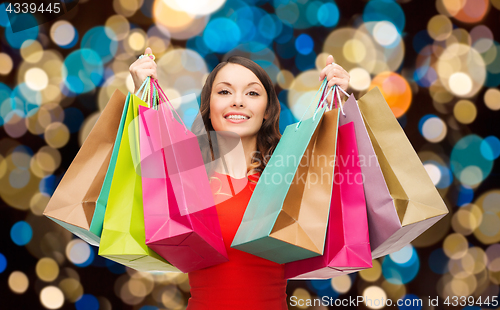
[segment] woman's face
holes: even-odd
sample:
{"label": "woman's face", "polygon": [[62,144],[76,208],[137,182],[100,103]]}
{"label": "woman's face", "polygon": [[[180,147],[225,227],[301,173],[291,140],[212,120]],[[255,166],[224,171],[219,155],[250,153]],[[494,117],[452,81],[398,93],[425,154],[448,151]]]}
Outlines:
{"label": "woman's face", "polygon": [[263,122],[267,105],[268,99],[267,93],[263,85],[254,73],[245,67],[237,64],[229,63],[218,72],[213,84],[212,89],[210,103],[210,117],[213,128],[217,131],[228,131],[236,133],[242,138],[246,138],[256,136]]}

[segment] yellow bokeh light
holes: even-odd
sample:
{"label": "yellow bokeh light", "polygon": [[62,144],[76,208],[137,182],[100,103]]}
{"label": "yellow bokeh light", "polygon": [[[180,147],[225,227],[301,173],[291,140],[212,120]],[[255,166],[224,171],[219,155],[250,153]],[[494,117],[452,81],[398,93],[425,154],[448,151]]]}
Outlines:
{"label": "yellow bokeh light", "polygon": [[378,280],[380,277],[382,273],[381,265],[378,260],[373,260],[372,263],[372,268],[361,270],[359,273],[360,277],[366,281],[370,282],[374,282]]}
{"label": "yellow bokeh light", "polygon": [[205,27],[208,21],[208,16],[198,16],[190,14],[180,10],[177,10],[168,5],[166,1],[162,0],[155,0],[153,7],[153,19],[156,24],[163,26],[167,28],[172,38],[182,40],[190,38],[196,35],[205,29]]}
{"label": "yellow bokeh light", "polygon": [[3,75],[7,75],[11,72],[13,67],[13,63],[12,59],[8,54],[4,53],[0,53],[0,74]]}
{"label": "yellow bokeh light", "polygon": [[108,18],[105,23],[105,31],[110,31],[107,29],[111,29],[113,32],[113,34],[108,34],[108,37],[112,37],[115,36],[116,40],[120,41],[126,38],[128,34],[130,31],[130,24],[128,20],[124,16],[120,15],[113,15]]}
{"label": "yellow bokeh light", "polygon": [[39,91],[44,89],[47,87],[49,80],[47,75],[45,71],[39,68],[32,68],[28,70],[27,70],[25,74],[25,81],[28,87],[36,91]]}
{"label": "yellow bokeh light", "polygon": [[[292,296],[295,296],[297,300],[303,300],[303,301],[312,299],[310,293],[306,290],[302,288],[296,288],[293,293]],[[310,307],[304,302],[305,303],[297,303],[297,306],[295,306],[299,309],[306,309]]]}
{"label": "yellow bokeh light", "polygon": [[43,48],[40,42],[39,42],[35,40],[28,40],[24,41],[20,49],[20,53],[24,60],[29,63],[35,63],[39,62],[42,58],[44,54]]}
{"label": "yellow bokeh light", "polygon": [[37,162],[38,166],[43,170],[50,174],[58,168],[61,162],[61,155],[58,150],[48,146],[44,146],[33,156]]}
{"label": "yellow bokeh light", "polygon": [[453,111],[454,115],[458,122],[462,123],[463,124],[469,124],[473,122],[476,118],[477,114],[477,110],[476,107],[473,102],[472,102],[468,100],[459,100],[455,105]]}
{"label": "yellow bokeh light", "polygon": [[44,288],[43,288],[40,293],[40,301],[45,308],[50,309],[58,309],[62,307],[64,303],[64,297],[63,293],[58,287],[54,286],[48,286]]}
{"label": "yellow bokeh light", "polygon": [[452,219],[452,227],[454,231],[462,235],[469,235],[478,227],[482,220],[482,214],[481,210],[475,204],[471,204],[463,206],[454,213]]}
{"label": "yellow bokeh light", "polygon": [[75,39],[76,31],[72,24],[67,21],[63,20],[59,20],[54,23],[51,27],[50,32],[50,37],[57,45],[61,46],[65,46],[70,44]]}
{"label": "yellow bokeh light", "polygon": [[356,64],[361,62],[365,59],[367,52],[367,51],[363,43],[359,40],[355,39],[352,39],[347,41],[344,45],[343,52],[344,57],[349,61]]}
{"label": "yellow bokeh light", "polygon": [[371,286],[366,288],[363,292],[362,296],[366,297],[365,298],[364,302],[366,307],[370,309],[381,309],[385,307],[385,301],[387,298],[387,296],[385,292],[381,287],[375,286]]}
{"label": "yellow bokeh light", "polygon": [[134,15],[137,10],[139,9],[143,2],[143,0],[113,0],[113,7],[115,11],[117,13],[126,17],[130,17]]}
{"label": "yellow bokeh light", "polygon": [[46,127],[45,132],[44,138],[48,145],[54,148],[60,148],[64,146],[68,143],[70,136],[69,130],[65,124],[60,122],[55,122]]}
{"label": "yellow bokeh light", "polygon": [[59,284],[59,287],[63,293],[66,299],[71,302],[76,302],[83,294],[83,288],[81,284],[77,279],[71,278],[65,278],[67,279],[63,279]]}
{"label": "yellow bokeh light", "polygon": [[[44,210],[47,205],[50,198],[46,193],[41,193],[39,192],[34,194],[30,200],[30,208],[33,214],[40,216],[43,215]],[[37,162],[34,160],[32,160],[32,162]]]}
{"label": "yellow bokeh light", "polygon": [[227,0],[163,0],[168,6],[175,10],[184,12],[190,15],[207,15],[212,13],[219,9]]}
{"label": "yellow bokeh light", "polygon": [[19,294],[23,294],[27,289],[29,285],[29,281],[28,278],[23,272],[19,271],[14,271],[9,275],[8,282],[9,288],[15,293]]}
{"label": "yellow bokeh light", "polygon": [[434,39],[438,41],[442,41],[447,39],[451,34],[453,29],[453,25],[448,17],[441,15],[436,15],[430,19],[427,25],[427,29],[430,36]]}
{"label": "yellow bokeh light", "polygon": [[437,143],[442,141],[445,137],[447,133],[447,127],[444,121],[437,117],[432,117],[427,119],[422,126],[422,135],[430,142]]}
{"label": "yellow bokeh light", "polygon": [[449,258],[454,259],[459,259],[463,257],[467,253],[468,247],[468,243],[466,238],[460,234],[455,233],[448,235],[445,239],[443,243],[443,249],[445,253]]}
{"label": "yellow bokeh light", "polygon": [[349,71],[350,78],[349,85],[349,86],[355,90],[360,91],[367,90],[369,87],[371,83],[371,77],[369,73],[369,72],[362,68],[353,68],[353,69]]}
{"label": "yellow bokeh light", "polygon": [[457,95],[460,96],[464,96],[471,92],[472,88],[472,80],[468,74],[461,72],[456,72],[451,75],[449,79],[449,86],[452,92]]}
{"label": "yellow bokeh light", "polygon": [[278,85],[283,89],[288,89],[293,81],[294,80],[294,76],[293,73],[287,70],[281,70],[278,74],[277,79]]}
{"label": "yellow bokeh light", "polygon": [[341,276],[332,278],[331,281],[332,288],[336,291],[342,294],[346,293],[350,290],[352,283],[352,281],[349,275],[343,275]]}
{"label": "yellow bokeh light", "polygon": [[51,282],[56,279],[59,274],[59,267],[55,260],[51,258],[46,257],[41,259],[37,262],[36,268],[35,268],[37,276],[43,281],[47,282]]}
{"label": "yellow bokeh light", "polygon": [[146,47],[145,45],[146,43],[146,34],[143,30],[139,29],[133,29],[135,30],[131,31],[128,37],[127,42],[129,47],[133,50],[137,52],[143,52]]}
{"label": "yellow bokeh light", "polygon": [[485,92],[484,97],[484,101],[486,106],[490,109],[494,111],[500,110],[500,90],[499,90],[495,88],[490,88]]}

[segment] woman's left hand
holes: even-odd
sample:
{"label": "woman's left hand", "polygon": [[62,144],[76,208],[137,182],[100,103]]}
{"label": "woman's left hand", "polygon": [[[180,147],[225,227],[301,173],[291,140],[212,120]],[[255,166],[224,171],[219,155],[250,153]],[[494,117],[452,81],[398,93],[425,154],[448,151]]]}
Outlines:
{"label": "woman's left hand", "polygon": [[[332,86],[336,85],[340,87],[346,92],[349,84],[350,78],[349,73],[343,68],[339,65],[334,63],[334,59],[331,54],[327,59],[325,68],[320,72],[319,80],[322,81],[326,76],[328,81],[327,88],[331,88]],[[328,103],[330,103],[331,98],[327,98]],[[340,92],[341,97],[344,95]]]}

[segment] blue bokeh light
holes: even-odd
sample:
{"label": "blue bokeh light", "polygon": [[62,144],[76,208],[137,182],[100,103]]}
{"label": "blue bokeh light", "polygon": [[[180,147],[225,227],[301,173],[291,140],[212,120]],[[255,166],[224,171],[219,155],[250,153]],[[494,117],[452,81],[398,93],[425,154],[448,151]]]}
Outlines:
{"label": "blue bokeh light", "polygon": [[203,38],[204,42],[208,48],[215,52],[221,53],[225,53],[229,51],[238,45],[240,41],[241,37],[241,33],[240,29],[236,23],[231,20],[227,18],[217,18],[210,21],[206,27],[203,33]]}
{"label": "blue bokeh light", "polygon": [[434,273],[442,275],[448,272],[448,263],[449,259],[442,248],[438,248],[431,253],[428,260],[429,266],[430,268]]}
{"label": "blue bokeh light", "polygon": [[394,25],[400,34],[402,33],[405,26],[405,16],[404,12],[401,7],[398,3],[392,0],[372,0],[367,3],[364,9],[363,14],[363,22],[369,22],[388,21],[394,24]]}
{"label": "blue bokeh light", "polygon": [[483,139],[480,147],[481,153],[485,159],[494,161],[493,160],[497,159],[500,155],[500,140],[495,136],[489,136]]}
{"label": "blue bokeh light", "polygon": [[7,267],[7,260],[5,256],[1,253],[0,254],[0,274],[4,272]]}
{"label": "blue bokeh light", "polygon": [[31,227],[27,222],[23,221],[19,221],[13,225],[10,231],[10,235],[12,240],[15,244],[19,246],[23,246],[27,244],[31,241],[33,234],[32,228]]}
{"label": "blue bokeh light", "polygon": [[[8,42],[11,47],[19,49],[26,40],[35,40],[38,36],[39,31],[39,27],[35,26],[15,33],[12,30],[10,23],[5,27],[5,36]],[[22,22],[37,24],[36,20],[34,16],[28,13],[22,14],[24,21]]]}
{"label": "blue bokeh light", "polygon": [[313,51],[314,46],[314,42],[312,38],[307,34],[300,34],[295,41],[295,47],[300,54],[307,55]]}
{"label": "blue bokeh light", "polygon": [[66,57],[62,69],[62,78],[63,76],[65,86],[71,91],[77,94],[80,94],[92,91],[97,86],[101,84],[104,71],[103,63],[99,54],[92,49],[80,49],[73,52]]}
{"label": "blue bokeh light", "polygon": [[75,303],[75,308],[78,310],[98,310],[100,306],[98,299],[94,296],[90,294],[83,294]]}
{"label": "blue bokeh light", "polygon": [[[398,260],[399,259],[398,254],[394,253],[385,257],[382,263],[382,271],[383,275],[389,283],[396,284],[396,285],[405,284],[411,282],[416,276],[418,272],[420,267],[420,263],[418,255],[415,249],[411,246],[411,255],[407,261],[400,263],[395,262],[392,258],[394,254]],[[403,248],[402,251],[407,251],[407,249]],[[407,253],[403,253],[403,254],[407,255]]]}
{"label": "blue bokeh light", "polygon": [[329,2],[324,4],[318,9],[317,16],[319,23],[325,27],[334,27],[338,24],[340,16],[340,13],[337,5],[333,2]]}
{"label": "blue bokeh light", "polygon": [[97,26],[88,30],[81,40],[81,49],[91,49],[95,51],[99,56],[102,62],[106,63],[113,59],[117,51],[118,46],[118,42],[115,33],[110,28],[101,26]]}
{"label": "blue bokeh light", "polygon": [[[486,153],[488,154],[492,153],[491,149],[488,144],[483,144],[483,139],[477,135],[473,134],[464,137],[455,144],[452,150],[450,158],[450,165],[454,175],[464,184],[469,186],[480,182],[490,175],[493,166],[493,161],[487,158],[482,154]],[[465,172],[465,176],[461,174]]]}

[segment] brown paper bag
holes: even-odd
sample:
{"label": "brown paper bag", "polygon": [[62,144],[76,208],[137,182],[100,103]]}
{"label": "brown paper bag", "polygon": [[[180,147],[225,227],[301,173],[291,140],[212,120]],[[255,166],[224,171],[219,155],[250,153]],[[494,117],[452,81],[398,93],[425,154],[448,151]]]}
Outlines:
{"label": "brown paper bag", "polygon": [[[431,180],[422,163],[378,88],[374,88],[357,101],[372,144],[385,180],[392,202],[382,209],[376,210],[369,207],[368,212],[371,245],[373,259],[398,251],[405,246],[446,215],[449,211],[443,200]],[[399,225],[389,226],[380,224],[385,222],[388,217],[399,219]],[[370,179],[364,181],[369,184]]]}
{"label": "brown paper bag", "polygon": [[124,107],[126,96],[116,89],[90,133],[63,177],[51,198],[43,214],[89,243],[98,246],[100,239],[104,210],[99,210],[102,215],[101,222],[91,225],[96,209],[96,203],[100,195],[104,180],[107,172]]}

